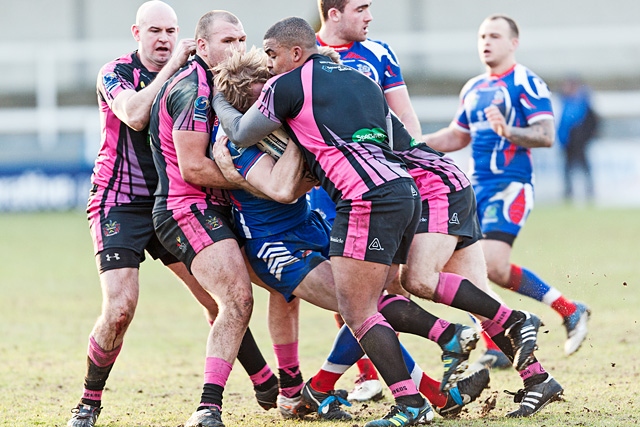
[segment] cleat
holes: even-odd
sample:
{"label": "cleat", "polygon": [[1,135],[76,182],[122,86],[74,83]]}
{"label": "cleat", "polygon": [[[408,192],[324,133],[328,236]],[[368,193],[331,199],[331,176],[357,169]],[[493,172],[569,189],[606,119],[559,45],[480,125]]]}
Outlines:
{"label": "cleat", "polygon": [[502,351],[493,349],[489,349],[482,355],[470,366],[470,370],[475,371],[480,370],[484,368],[493,369],[506,369],[512,367],[512,363],[506,355]]}
{"label": "cleat", "polygon": [[526,387],[515,393],[506,391],[505,392],[514,396],[514,402],[520,403],[520,408],[505,415],[511,418],[526,417],[531,416],[539,411],[549,403],[555,401],[562,400],[563,388],[550,374],[544,382]]}
{"label": "cleat", "polygon": [[220,410],[216,407],[208,407],[194,412],[184,425],[184,427],[225,427],[221,419],[221,414]]}
{"label": "cleat", "polygon": [[313,389],[310,384],[311,380],[307,380],[302,390],[302,395],[306,405],[307,411],[312,412],[316,410],[320,417],[326,420],[351,420],[352,416],[340,408],[340,405],[352,406],[346,399],[347,395],[347,390],[333,390],[329,393],[319,392]]}
{"label": "cleat", "polygon": [[447,402],[443,408],[434,407],[436,412],[443,417],[448,418],[453,418],[458,416],[461,412],[463,407],[477,399],[488,385],[490,380],[489,372],[489,368],[484,368],[458,381],[457,385],[447,391]]}
{"label": "cleat", "polygon": [[70,411],[74,414],[72,417],[67,423],[67,427],[94,427],[102,408],[95,406],[79,403],[77,407],[74,408]]}
{"label": "cleat", "polygon": [[277,398],[277,407],[283,418],[287,419],[302,418],[309,413],[305,405],[305,401],[303,399],[301,395],[291,398],[280,395]]}
{"label": "cleat", "polygon": [[535,315],[525,311],[520,311],[525,315],[524,319],[517,322],[505,330],[505,335],[511,340],[514,351],[513,367],[518,371],[522,371],[530,364],[533,359],[533,353],[537,348],[537,332],[542,323],[539,318]]}
{"label": "cleat", "polygon": [[268,410],[278,407],[277,403],[278,399],[279,389],[277,381],[272,387],[264,391],[260,391],[254,388],[255,397],[258,403],[263,409]]}
{"label": "cleat", "polygon": [[429,423],[434,417],[434,413],[428,400],[424,399],[424,403],[422,407],[410,407],[400,404],[393,405],[389,413],[384,418],[366,423],[364,427],[399,427],[410,426]]}
{"label": "cleat", "polygon": [[563,323],[567,331],[567,339],[565,342],[564,350],[566,355],[571,355],[579,349],[587,335],[587,324],[591,314],[590,308],[580,302],[575,302],[577,310],[572,314],[563,318]]}
{"label": "cleat", "polygon": [[460,377],[468,367],[468,362],[469,354],[475,347],[480,337],[474,329],[468,326],[456,324],[454,337],[447,343],[441,347],[443,351],[441,358],[444,364],[444,374],[440,386],[440,391],[445,391],[454,386]]}
{"label": "cleat", "polygon": [[377,401],[383,398],[383,390],[381,382],[377,379],[366,380],[361,376],[356,382],[354,389],[347,395],[347,400],[352,401],[363,402],[371,400],[373,401]]}

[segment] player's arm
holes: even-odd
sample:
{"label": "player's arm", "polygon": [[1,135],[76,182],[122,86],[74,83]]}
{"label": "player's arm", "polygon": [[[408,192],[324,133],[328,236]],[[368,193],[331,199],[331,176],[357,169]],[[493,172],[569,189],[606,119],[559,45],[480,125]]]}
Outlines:
{"label": "player's arm", "polygon": [[422,131],[420,123],[416,113],[411,103],[409,94],[406,86],[401,87],[384,93],[386,100],[390,108],[397,116],[414,139],[419,140],[422,135]]}
{"label": "player's arm", "polygon": [[545,147],[552,147],[555,137],[555,124],[553,118],[543,119],[533,123],[525,127],[508,126],[503,115],[496,106],[491,106],[484,109],[485,116],[494,131],[499,135],[505,138],[513,144],[528,148]]}
{"label": "player's arm", "polygon": [[299,149],[294,143],[289,142],[282,156],[276,162],[272,157],[265,155],[251,170],[246,177],[249,182],[272,199],[281,203],[291,203],[307,193],[317,182],[311,179],[307,176],[303,158]]}
{"label": "player's arm", "polygon": [[214,156],[217,164],[226,178],[235,182],[238,179],[247,180],[249,184],[258,191],[255,195],[272,199],[281,203],[292,203],[308,191],[313,186],[313,182],[304,176],[304,164],[301,153],[293,143],[288,144],[282,156],[277,162],[267,154],[263,154],[257,162],[253,165],[244,178],[236,169],[231,158],[227,145],[228,137],[223,137],[216,140],[214,148]]}
{"label": "player's arm", "polygon": [[453,123],[448,127],[432,133],[423,135],[421,139],[433,149],[443,152],[451,152],[459,150],[467,146],[471,140],[470,134],[462,131],[455,127]]}
{"label": "player's arm", "polygon": [[206,152],[210,137],[209,133],[189,131],[173,130],[173,137],[178,163],[182,178],[188,183],[199,186],[223,189],[233,189],[244,188],[238,184],[228,181],[217,166],[215,162],[206,156]]}
{"label": "player's arm", "polygon": [[213,106],[220,121],[220,123],[225,133],[234,144],[239,147],[247,147],[255,144],[270,133],[279,128],[281,124],[273,121],[266,117],[258,110],[256,102],[244,115],[234,108],[224,97],[220,92],[213,97]]}
{"label": "player's arm", "polygon": [[149,122],[151,106],[157,94],[163,85],[181,66],[185,64],[190,54],[195,53],[195,43],[194,39],[182,39],[178,44],[171,58],[149,85],[139,91],[128,89],[121,92],[114,98],[111,107],[118,119],[134,130],[141,131],[147,126]]}

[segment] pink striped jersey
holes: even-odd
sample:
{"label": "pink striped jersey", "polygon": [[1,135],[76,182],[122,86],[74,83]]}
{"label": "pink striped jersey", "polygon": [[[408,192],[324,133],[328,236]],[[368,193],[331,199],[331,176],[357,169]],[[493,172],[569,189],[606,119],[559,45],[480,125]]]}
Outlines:
{"label": "pink striped jersey", "polygon": [[222,190],[193,185],[185,181],[180,172],[173,137],[173,130],[201,132],[210,135],[216,118],[211,104],[212,88],[212,75],[206,63],[197,55],[167,81],[160,90],[152,106],[150,125],[150,134],[153,157],[159,180],[155,194],[156,198],[154,213],[159,211],[184,209],[194,204],[204,206],[208,204],[229,206]]}
{"label": "pink striped jersey", "polygon": [[265,85],[258,102],[260,112],[272,121],[282,124],[301,150],[312,172],[319,180],[322,186],[336,203],[341,199],[350,200],[359,199],[369,191],[389,182],[410,177],[401,159],[392,152],[388,144],[387,124],[390,119],[390,111],[380,87],[377,83],[350,67],[334,63],[325,56],[314,54],[300,67],[270,79]]}
{"label": "pink striped jersey", "polygon": [[393,135],[392,139],[393,151],[402,158],[409,172],[414,179],[424,202],[435,194],[447,194],[459,191],[471,185],[470,181],[451,158],[421,142],[416,141],[404,130],[404,126],[397,117],[393,115]]}
{"label": "pink striped jersey", "polygon": [[148,128],[141,131],[135,131],[119,120],[112,110],[112,104],[117,95],[126,90],[141,91],[156,77],[157,73],[147,70],[134,51],[104,65],[99,72],[97,79],[97,95],[100,114],[101,130],[101,144],[90,181],[104,189],[104,197],[116,204],[127,203],[135,196],[152,196],[157,184],[158,179],[148,141]]}

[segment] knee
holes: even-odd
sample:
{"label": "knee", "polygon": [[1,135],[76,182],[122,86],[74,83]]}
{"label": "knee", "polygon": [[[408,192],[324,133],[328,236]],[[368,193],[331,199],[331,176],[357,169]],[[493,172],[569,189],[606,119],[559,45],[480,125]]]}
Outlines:
{"label": "knee", "polygon": [[435,294],[435,290],[437,286],[437,279],[434,284],[429,281],[420,280],[420,278],[408,276],[404,280],[402,284],[403,288],[411,294],[421,298],[432,300]]}
{"label": "knee", "polygon": [[487,273],[489,280],[503,288],[507,288],[508,286],[510,275],[510,267],[507,263],[507,265],[487,264]]}

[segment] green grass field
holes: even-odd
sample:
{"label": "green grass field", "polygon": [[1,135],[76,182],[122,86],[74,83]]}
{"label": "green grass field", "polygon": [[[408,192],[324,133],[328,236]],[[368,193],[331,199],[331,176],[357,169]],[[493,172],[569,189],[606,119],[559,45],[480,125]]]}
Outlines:
{"label": "green grass field", "polygon": [[[620,210],[592,208],[544,207],[536,208],[515,247],[514,261],[529,267],[569,296],[587,302],[593,310],[588,339],[579,352],[568,359],[562,352],[565,334],[560,317],[545,305],[499,290],[510,306],[535,311],[545,322],[536,355],[565,388],[565,401],[548,405],[540,414],[525,420],[506,420],[503,415],[517,406],[503,390],[519,390],[522,382],[513,370],[492,372],[491,387],[457,420],[445,420],[436,416],[434,426],[625,426],[640,424],[640,245],[640,210]],[[86,220],[83,213],[0,214],[0,426],[64,426],[81,393],[86,355],[87,337],[100,310],[101,296]],[[141,268],[141,291],[139,307],[105,391],[99,426],[181,426],[195,408],[200,395],[207,328],[201,309],[177,280],[158,263],[146,261]],[[250,381],[237,363],[226,388],[223,419],[227,427],[284,426],[318,426],[318,422],[284,422],[276,411],[264,411],[254,402]],[[336,330],[332,315],[305,304],[302,309],[300,351],[302,371],[306,379],[317,371],[330,348]],[[441,373],[438,346],[404,334],[400,337],[426,371],[437,378]],[[256,303],[251,327],[272,368],[276,367],[265,325],[265,291],[255,290]],[[363,426],[368,420],[384,415],[391,402],[388,391],[383,402],[367,405],[357,404],[349,409],[357,417],[349,423],[325,423],[321,425]],[[467,314],[426,301],[420,304],[448,320],[469,323]],[[479,415],[485,400],[496,397],[496,407],[485,416]],[[337,385],[349,389],[357,373],[351,369]]]}

